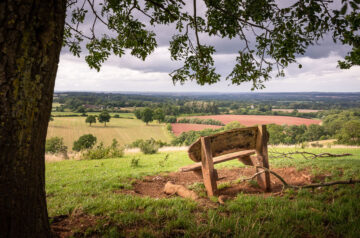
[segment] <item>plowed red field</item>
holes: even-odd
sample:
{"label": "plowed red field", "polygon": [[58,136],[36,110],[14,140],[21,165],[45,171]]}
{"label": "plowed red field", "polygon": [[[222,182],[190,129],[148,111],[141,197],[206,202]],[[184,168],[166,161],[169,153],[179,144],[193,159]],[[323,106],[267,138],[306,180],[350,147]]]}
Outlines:
{"label": "plowed red field", "polygon": [[194,124],[178,123],[174,123],[170,125],[172,125],[172,129],[173,133],[177,136],[179,135],[183,132],[191,131],[191,130],[195,131],[199,131],[208,128],[214,129],[219,128],[222,126],[212,125]]}
{"label": "plowed red field", "polygon": [[272,124],[272,123],[280,125],[285,125],[283,124],[292,125],[301,125],[320,124],[321,122],[320,120],[301,118],[298,117],[280,116],[254,115],[210,115],[208,116],[194,116],[194,117],[202,119],[212,119],[220,121],[226,124],[233,121],[237,121],[241,124],[247,126],[252,126],[258,124]]}
{"label": "plowed red field", "polygon": [[[193,116],[193,118],[208,119],[212,119],[220,121],[225,124],[227,124],[233,121],[237,121],[241,124],[246,126],[250,126],[262,124],[272,124],[285,125],[283,124],[292,125],[303,125],[320,124],[321,122],[320,120],[295,117],[283,116],[246,115],[210,115],[208,116]],[[220,126],[211,125],[193,124],[187,124],[179,123],[177,124],[172,124],[173,131],[175,135],[179,135],[183,132],[186,132],[192,130],[198,131],[207,128],[219,128]]]}

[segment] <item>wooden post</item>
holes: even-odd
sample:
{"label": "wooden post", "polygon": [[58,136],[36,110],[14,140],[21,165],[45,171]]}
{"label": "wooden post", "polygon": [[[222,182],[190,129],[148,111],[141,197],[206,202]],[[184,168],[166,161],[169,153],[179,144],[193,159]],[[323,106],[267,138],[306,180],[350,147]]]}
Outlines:
{"label": "wooden post", "polygon": [[216,194],[217,188],[216,179],[214,175],[214,167],[212,158],[211,145],[210,139],[207,137],[201,137],[201,151],[202,171],[204,184],[208,194],[208,196],[213,196]]}
{"label": "wooden post", "polygon": [[[259,125],[258,128],[258,132],[256,144],[256,150],[258,161],[260,166],[267,168],[269,168],[268,155],[267,143],[268,141],[268,134],[266,129],[266,125]],[[267,170],[266,172],[262,174],[257,176],[257,180],[259,185],[267,192],[271,191],[270,180],[270,174]],[[257,169],[257,172],[262,171],[262,169]]]}

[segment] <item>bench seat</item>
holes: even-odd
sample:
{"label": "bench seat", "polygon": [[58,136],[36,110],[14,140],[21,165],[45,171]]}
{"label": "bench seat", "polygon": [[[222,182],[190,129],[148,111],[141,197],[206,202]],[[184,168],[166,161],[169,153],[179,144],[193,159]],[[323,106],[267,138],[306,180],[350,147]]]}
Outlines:
{"label": "bench seat", "polygon": [[[251,155],[255,154],[257,152],[254,150],[244,150],[242,151],[234,152],[218,156],[213,158],[213,164],[221,163],[227,161],[232,160],[238,158],[244,157],[248,157]],[[187,166],[185,166],[179,169],[182,172],[187,172],[191,171],[200,170],[202,166],[202,163],[200,162]]]}

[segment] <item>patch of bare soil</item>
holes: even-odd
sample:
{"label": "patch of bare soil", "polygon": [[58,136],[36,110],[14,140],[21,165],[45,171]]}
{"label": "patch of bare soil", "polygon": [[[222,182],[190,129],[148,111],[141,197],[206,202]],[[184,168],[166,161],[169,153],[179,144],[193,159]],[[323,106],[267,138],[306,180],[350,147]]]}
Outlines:
{"label": "patch of bare soil", "polygon": [[[165,185],[169,180],[175,184],[182,185],[186,187],[193,184],[202,182],[202,179],[198,177],[192,172],[173,172],[171,173],[154,176],[149,176],[135,182],[133,186],[134,190],[117,190],[116,193],[123,193],[141,196],[147,196],[155,198],[163,198],[170,197],[163,192],[163,190]],[[283,186],[280,180],[278,180],[275,176],[271,175],[271,182],[272,192],[265,194],[262,189],[252,183],[246,182],[236,183],[235,180],[250,177],[256,173],[255,168],[234,168],[230,169],[218,169],[218,175],[219,179],[217,182],[218,186],[222,183],[229,182],[228,185],[218,191],[218,195],[224,195],[234,197],[239,193],[250,194],[269,195],[277,193],[281,191]],[[310,176],[311,175],[308,170],[303,170],[299,171],[292,167],[287,168],[279,168],[271,169],[285,179],[288,184],[297,185],[303,185],[312,183],[315,178]],[[315,177],[318,181],[320,177]]]}
{"label": "patch of bare soil", "polygon": [[51,229],[54,237],[59,238],[61,238],[77,236],[77,234],[84,234],[87,229],[96,225],[99,218],[99,217],[94,216],[92,215],[86,214],[79,210],[75,210],[71,215],[62,215],[54,217],[52,217]]}

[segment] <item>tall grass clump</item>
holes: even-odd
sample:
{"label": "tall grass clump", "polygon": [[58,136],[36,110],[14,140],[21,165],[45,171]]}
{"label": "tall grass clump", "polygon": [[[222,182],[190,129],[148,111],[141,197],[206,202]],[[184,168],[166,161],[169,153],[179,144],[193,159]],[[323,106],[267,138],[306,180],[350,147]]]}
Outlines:
{"label": "tall grass clump", "polygon": [[158,150],[160,147],[159,143],[157,143],[157,141],[152,138],[151,139],[142,141],[139,145],[140,150],[145,154],[154,154],[158,152]]}

